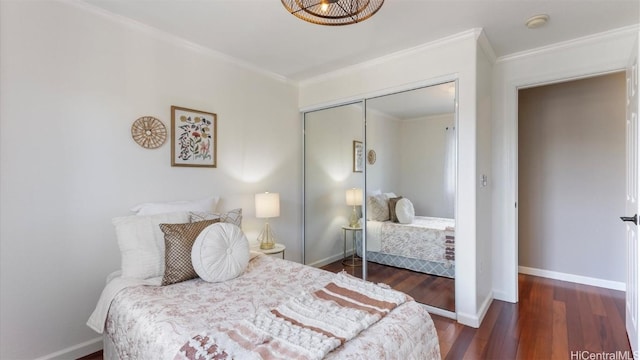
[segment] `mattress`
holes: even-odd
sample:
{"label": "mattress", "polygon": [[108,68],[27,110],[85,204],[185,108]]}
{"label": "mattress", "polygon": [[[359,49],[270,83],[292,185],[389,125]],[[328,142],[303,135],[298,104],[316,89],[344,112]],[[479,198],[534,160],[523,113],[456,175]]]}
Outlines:
{"label": "mattress", "polygon": [[[337,275],[326,271],[288,261],[261,255],[251,260],[244,274],[235,279],[220,283],[210,283],[197,279],[168,286],[137,286],[124,289],[117,294],[111,304],[105,327],[105,335],[112,346],[108,356],[113,359],[173,359],[179,349],[195,335],[207,332],[211,325],[226,321],[244,319],[265,308],[270,309],[305,291],[316,291],[331,282]],[[422,306],[414,301],[408,301],[397,307],[387,315],[352,339],[328,354],[325,359],[393,358],[400,359],[440,359],[437,334],[430,316]]]}
{"label": "mattress", "polygon": [[[451,278],[455,278],[455,219],[416,216],[412,224],[401,224],[388,221],[383,222],[367,221],[367,260],[378,263]],[[358,239],[357,254],[362,256],[361,251],[360,239]]]}
{"label": "mattress", "polygon": [[367,221],[367,251],[380,252],[385,254],[430,261],[444,264],[453,265],[454,255],[453,251],[454,245],[454,231],[455,223],[453,219],[427,217],[417,216],[412,224],[401,224],[388,221],[384,222]]}
{"label": "mattress", "polygon": [[[424,260],[395,255],[392,255],[379,252],[367,251],[367,260],[376,263],[415,271],[455,279],[455,266],[439,262],[435,262]],[[362,256],[360,246],[357,251],[358,256]]]}

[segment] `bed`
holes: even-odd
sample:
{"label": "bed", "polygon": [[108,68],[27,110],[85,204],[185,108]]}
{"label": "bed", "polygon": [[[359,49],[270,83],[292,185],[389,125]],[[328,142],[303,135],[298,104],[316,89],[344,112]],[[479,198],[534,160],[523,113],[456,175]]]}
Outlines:
{"label": "bed", "polygon": [[[343,273],[336,274],[319,269],[249,251],[246,237],[241,233],[242,241],[228,245],[226,254],[236,254],[240,243],[247,253],[247,260],[239,275],[224,281],[212,282],[201,276],[161,286],[160,279],[166,279],[169,266],[169,256],[164,264],[164,277],[132,278],[125,266],[140,266],[126,261],[122,222],[128,223],[130,234],[143,235],[142,229],[147,229],[148,240],[158,242],[157,223],[163,230],[169,220],[171,229],[203,227],[192,246],[191,261],[200,276],[195,255],[203,234],[211,229],[230,228],[237,233],[243,232],[236,225],[216,223],[206,224],[190,215],[191,222],[184,224],[185,215],[176,213],[148,218],[130,217],[114,221],[123,259],[123,269],[111,276],[87,325],[104,336],[104,359],[272,359],[360,359],[364,358],[411,359],[440,359],[438,339],[434,324],[425,308],[406,295],[385,286],[363,281]],[[166,254],[172,251],[165,231]],[[154,258],[149,264],[156,265],[158,261]],[[127,237],[128,242],[137,241]]]}
{"label": "bed", "polygon": [[[386,193],[376,190],[367,195],[367,219],[366,223],[367,247],[366,260],[378,263],[444,277],[455,278],[455,219],[431,217],[416,216],[414,206],[409,199],[391,192]],[[357,255],[362,256],[362,248],[361,243],[357,241]]]}
{"label": "bed", "polygon": [[[402,224],[389,221],[367,221],[367,260],[377,263],[450,278],[455,278],[455,223],[454,219],[416,216],[411,224]],[[357,245],[357,254],[362,257],[361,246]]]}
{"label": "bed", "polygon": [[[250,261],[245,273],[236,279],[221,283],[210,283],[197,279],[166,286],[133,286],[120,291],[111,304],[105,326],[105,359],[174,359],[179,350],[197,334],[207,334],[213,325],[249,317],[263,308],[274,308],[291,297],[299,295],[302,291],[319,289],[334,279],[338,275],[296,263],[266,256],[261,254]],[[377,322],[340,347],[327,354],[326,359],[440,359],[437,334],[431,318],[422,305],[410,300],[399,306]]]}

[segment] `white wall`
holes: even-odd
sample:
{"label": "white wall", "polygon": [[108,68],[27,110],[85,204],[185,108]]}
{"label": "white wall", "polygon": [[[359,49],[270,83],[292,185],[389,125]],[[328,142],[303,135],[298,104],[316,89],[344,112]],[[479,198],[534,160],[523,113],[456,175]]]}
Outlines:
{"label": "white wall", "polygon": [[492,141],[493,190],[493,241],[492,252],[493,292],[495,298],[513,302],[517,301],[517,210],[515,206],[517,199],[517,125],[517,88],[577,78],[624,69],[630,56],[634,38],[638,31],[636,26],[576,40],[499,59],[494,66]]}
{"label": "white wall", "polygon": [[[492,258],[492,194],[494,190],[493,177],[493,168],[491,155],[492,141],[492,133],[491,122],[493,110],[491,105],[493,78],[493,55],[488,53],[486,47],[478,47],[476,61],[477,71],[476,83],[477,115],[477,149],[476,158],[477,168],[475,182],[477,194],[476,212],[477,220],[476,257],[477,265],[476,280],[478,288],[476,296],[480,313],[484,316],[493,299],[491,270],[490,265],[497,260]],[[482,182],[481,178],[485,174],[487,181],[485,186]]]}
{"label": "white wall", "polygon": [[456,217],[458,221],[456,230],[456,311],[460,322],[478,327],[481,319],[476,297],[477,293],[476,225],[476,152],[488,150],[476,147],[476,58],[477,38],[481,35],[479,31],[473,30],[454,37],[362,64],[300,84],[299,106],[304,110],[344,101],[348,99],[359,99],[392,92],[398,90],[438,83],[458,79],[458,100],[459,104],[458,123],[458,139],[459,143]]}
{"label": "white wall", "polygon": [[[344,241],[341,226],[348,225],[352,209],[346,205],[346,190],[354,187],[364,188],[364,173],[353,173],[353,140],[364,141],[363,130],[363,111],[361,103],[326,109],[305,114],[305,257],[305,263],[314,266],[322,266],[343,257]],[[349,242],[348,249],[353,248]],[[360,213],[361,207],[356,208]]]}
{"label": "white wall", "polygon": [[[363,130],[363,110],[359,103],[305,113],[305,263],[315,266],[322,266],[343,257],[344,247],[342,226],[348,224],[352,208],[345,205],[345,191],[353,187],[364,188],[364,173],[353,173],[352,168],[352,140],[364,141]],[[385,192],[392,191],[397,188],[399,164],[399,124],[397,120],[378,112],[368,111],[367,130],[367,150],[374,149],[377,154],[377,161],[372,165],[366,163],[367,171],[367,186],[371,189],[379,189]],[[352,252],[351,234],[347,233],[347,253]],[[359,205],[357,211],[360,216],[362,209]]]}
{"label": "white wall", "polygon": [[435,217],[454,218],[454,206],[448,204],[445,189],[445,178],[446,128],[455,126],[455,114],[440,114],[413,119],[403,120],[401,124],[400,136],[402,140],[399,159],[400,167],[399,176],[401,180],[400,185],[396,191],[400,195],[410,199],[414,206],[417,215]]}
{"label": "white wall", "polygon": [[518,100],[519,186],[519,266],[624,283],[626,279],[624,260],[626,255],[625,230],[618,217],[625,212],[625,74],[621,72],[591,78],[520,90]]}
{"label": "white wall", "polygon": [[368,190],[380,190],[383,192],[397,192],[401,176],[400,162],[399,160],[402,156],[400,149],[400,142],[402,138],[400,134],[400,123],[397,119],[381,113],[367,109],[367,125],[366,129],[367,133],[367,151],[372,148],[376,153],[376,162],[372,165],[366,162],[366,168],[367,172],[366,176],[367,186]]}
{"label": "white wall", "polygon": [[[221,208],[244,207],[244,228],[250,239],[256,236],[263,222],[254,218],[253,193],[269,190],[281,193],[281,216],[271,222],[281,241],[287,245],[286,258],[300,261],[301,197],[301,125],[297,104],[297,88],[271,77],[233,65],[198,47],[184,44],[139,25],[124,23],[74,4],[48,1],[13,2],[1,1],[0,6],[0,102],[0,288],[0,359],[25,359],[57,354],[61,358],[74,358],[101,347],[99,336],[85,325],[103,287],[106,275],[121,265],[110,218],[129,214],[128,208],[139,202],[202,198],[216,193],[222,196]],[[145,115],[156,116],[169,126],[171,104],[213,112],[218,114],[218,168],[171,168],[169,143],[156,150],[144,150],[131,139],[130,126],[135,119]]]}

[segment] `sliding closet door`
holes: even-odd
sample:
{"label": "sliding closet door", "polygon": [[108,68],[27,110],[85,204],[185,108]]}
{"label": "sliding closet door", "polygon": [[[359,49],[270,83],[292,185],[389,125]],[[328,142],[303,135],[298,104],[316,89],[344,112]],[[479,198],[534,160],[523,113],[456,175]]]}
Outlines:
{"label": "sliding closet door", "polygon": [[454,206],[455,200],[457,159],[455,98],[456,90],[455,81],[383,96],[366,100],[366,201],[367,275],[369,281],[386,283],[413,296],[417,301],[453,312],[455,308],[455,231]]}
{"label": "sliding closet door", "polygon": [[354,275],[362,277],[362,266],[354,256],[354,242],[362,238],[362,231],[356,227],[362,212],[362,191],[356,191],[364,188],[363,156],[364,136],[363,104],[359,102],[310,112],[304,113],[304,263],[311,266],[322,267],[332,271],[339,271],[344,268]]}

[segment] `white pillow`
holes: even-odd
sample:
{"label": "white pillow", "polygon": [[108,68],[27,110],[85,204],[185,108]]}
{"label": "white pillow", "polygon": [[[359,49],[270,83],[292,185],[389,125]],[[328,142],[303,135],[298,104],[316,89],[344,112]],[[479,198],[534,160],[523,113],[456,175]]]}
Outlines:
{"label": "white pillow", "polygon": [[193,267],[197,274],[204,280],[210,282],[223,282],[234,278],[242,274],[248,265],[250,254],[249,243],[246,237],[240,228],[235,225],[228,223],[217,223],[211,225],[206,228],[199,234],[194,243],[191,254]]}
{"label": "white pillow", "polygon": [[367,197],[367,220],[378,221],[386,221],[390,219],[389,212],[388,199],[383,193],[378,195],[370,196]]}
{"label": "white pillow", "polygon": [[162,223],[172,224],[189,222],[189,212],[174,212],[147,216],[131,216],[114,218],[112,222],[115,228],[118,244],[121,254],[121,262],[122,276],[131,278],[146,279],[153,277],[163,276],[164,270],[164,235],[159,226]]}
{"label": "white pillow", "polygon": [[190,221],[193,222],[218,219],[221,221],[219,222],[230,223],[242,228],[242,208],[237,208],[223,213],[201,212],[190,212]]}
{"label": "white pillow", "polygon": [[376,189],[374,190],[370,190],[366,192],[367,196],[372,196],[381,195],[382,193],[380,189]]}
{"label": "white pillow", "polygon": [[190,201],[179,201],[159,203],[147,203],[139,204],[129,209],[137,214],[135,215],[151,215],[164,213],[188,211],[196,211],[211,212],[215,211],[219,200],[219,196],[214,196],[203,199]]}
{"label": "white pillow", "polygon": [[396,204],[396,214],[399,223],[404,224],[409,224],[413,222],[415,216],[415,212],[414,207],[410,200],[406,198],[401,198]]}

